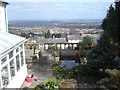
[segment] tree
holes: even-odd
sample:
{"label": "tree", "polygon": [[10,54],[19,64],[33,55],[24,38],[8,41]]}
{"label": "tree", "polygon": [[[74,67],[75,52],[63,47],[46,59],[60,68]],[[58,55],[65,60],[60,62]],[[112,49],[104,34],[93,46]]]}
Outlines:
{"label": "tree", "polygon": [[55,34],[55,36],[56,38],[60,38],[61,36],[60,32],[59,34]]}
{"label": "tree", "polygon": [[81,44],[81,47],[85,49],[86,48],[90,45],[91,45],[92,41],[91,43],[92,39],[90,36],[86,36],[83,40]]}
{"label": "tree", "polygon": [[60,33],[56,34],[54,32],[51,36],[51,37],[60,38],[61,36],[61,34]]}
{"label": "tree", "polygon": [[87,57],[87,63],[88,71],[95,73],[95,72],[99,72],[101,68],[103,71],[104,72],[106,68],[112,68],[110,67],[114,66],[114,57],[113,48],[111,42],[111,40],[108,34],[107,33],[103,33],[103,34],[100,39],[99,41],[98,39],[98,43],[95,48],[91,51]]}
{"label": "tree", "polygon": [[46,34],[45,32],[45,38],[50,38],[51,36],[50,30],[48,30]]}
{"label": "tree", "polygon": [[104,30],[104,31],[108,32],[108,33],[113,40],[115,42],[120,43],[120,0],[119,2],[115,2],[115,6],[112,5],[110,6],[105,19],[103,21],[102,26]]}

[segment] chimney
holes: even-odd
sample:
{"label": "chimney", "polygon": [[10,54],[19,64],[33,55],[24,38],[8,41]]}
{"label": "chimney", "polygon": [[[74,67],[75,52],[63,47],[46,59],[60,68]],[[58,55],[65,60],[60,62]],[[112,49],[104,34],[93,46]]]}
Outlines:
{"label": "chimney", "polygon": [[6,7],[8,4],[8,3],[2,0],[0,0],[0,32],[8,32],[8,24],[7,15],[7,11]]}

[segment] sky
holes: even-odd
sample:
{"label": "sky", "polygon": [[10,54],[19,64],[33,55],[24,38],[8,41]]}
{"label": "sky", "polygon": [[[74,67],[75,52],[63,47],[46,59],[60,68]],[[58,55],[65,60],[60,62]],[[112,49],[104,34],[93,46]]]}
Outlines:
{"label": "sky", "polygon": [[113,2],[113,0],[105,0],[107,1],[99,0],[81,0],[5,0],[10,4],[7,7],[8,16],[8,20],[10,21],[17,20],[49,20],[71,20],[88,19],[104,19],[106,15],[107,11],[109,8],[109,7]]}

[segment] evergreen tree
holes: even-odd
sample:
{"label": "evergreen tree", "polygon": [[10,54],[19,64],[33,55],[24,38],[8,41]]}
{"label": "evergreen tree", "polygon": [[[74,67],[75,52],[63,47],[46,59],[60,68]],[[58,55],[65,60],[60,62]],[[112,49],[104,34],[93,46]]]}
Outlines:
{"label": "evergreen tree", "polygon": [[111,68],[114,64],[114,57],[113,48],[111,44],[111,40],[108,34],[104,33],[101,37],[100,40],[99,40],[97,45],[96,46],[90,53],[87,57],[87,63],[88,71],[95,73],[95,72],[99,72],[101,68],[103,71],[103,73],[106,68]]}
{"label": "evergreen tree", "polygon": [[51,36],[50,30],[48,30],[46,34],[45,32],[45,38],[50,38]]}
{"label": "evergreen tree", "polygon": [[120,43],[120,0],[119,2],[115,2],[115,6],[111,5],[109,8],[108,12],[105,19],[104,18],[102,26],[105,32],[106,30],[110,36],[111,38],[112,36],[113,41],[116,42]]}

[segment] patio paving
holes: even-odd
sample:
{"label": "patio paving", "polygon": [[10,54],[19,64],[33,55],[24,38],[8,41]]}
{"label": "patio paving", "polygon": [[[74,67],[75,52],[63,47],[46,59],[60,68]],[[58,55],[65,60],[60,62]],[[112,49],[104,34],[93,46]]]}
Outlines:
{"label": "patio paving", "polygon": [[47,52],[43,51],[44,55],[46,52],[46,55],[50,56],[50,59],[49,58],[46,60],[37,60],[36,63],[32,63],[32,61],[31,57],[33,54],[32,50],[26,50],[27,54],[26,52],[26,57],[28,68],[28,75],[30,75],[34,74],[34,78],[35,80],[31,83],[29,83],[25,81],[22,87],[23,88],[27,87],[31,88],[35,88],[33,87],[37,84],[41,84],[44,83],[45,79],[48,78],[54,78],[52,74],[52,70],[51,67],[54,62],[55,64],[55,62],[52,57],[52,55],[51,57]]}

